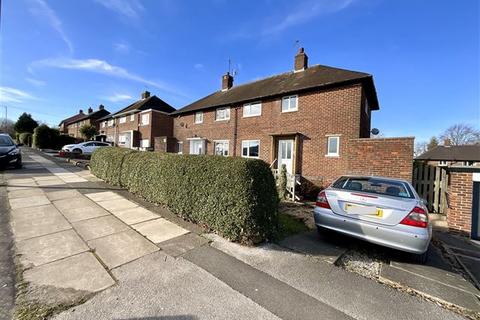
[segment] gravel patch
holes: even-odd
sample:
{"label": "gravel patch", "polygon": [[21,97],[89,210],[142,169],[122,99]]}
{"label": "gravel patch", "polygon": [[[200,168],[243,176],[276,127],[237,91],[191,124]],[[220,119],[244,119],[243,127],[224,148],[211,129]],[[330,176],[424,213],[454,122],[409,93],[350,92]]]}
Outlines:
{"label": "gravel patch", "polygon": [[374,254],[357,249],[349,250],[342,255],[335,263],[338,266],[343,268],[348,271],[357,273],[367,278],[376,279],[379,277],[383,260],[382,260]]}

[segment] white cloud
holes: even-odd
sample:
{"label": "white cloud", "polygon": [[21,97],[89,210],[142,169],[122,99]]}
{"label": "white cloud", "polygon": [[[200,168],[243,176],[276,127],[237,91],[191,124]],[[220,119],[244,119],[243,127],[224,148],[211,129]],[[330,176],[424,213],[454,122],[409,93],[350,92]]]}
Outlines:
{"label": "white cloud", "polygon": [[104,98],[107,100],[113,102],[118,102],[122,101],[129,100],[133,99],[133,97],[127,94],[122,94],[116,93],[112,95]]}
{"label": "white cloud", "polygon": [[145,9],[141,3],[137,0],[94,0],[98,3],[122,16],[132,19],[138,19]]}
{"label": "white cloud", "polygon": [[198,70],[202,70],[204,69],[204,65],[201,63],[196,63],[194,66],[194,68]]}
{"label": "white cloud", "polygon": [[32,78],[26,78],[24,79],[33,85],[36,86],[45,86],[46,84],[46,82],[44,81]]}
{"label": "white cloud", "polygon": [[115,51],[121,53],[129,53],[130,51],[130,45],[125,42],[117,42],[119,43],[114,43],[114,45],[113,46]]}
{"label": "white cloud", "polygon": [[22,103],[28,100],[32,100],[36,99],[35,97],[28,93],[19,89],[14,88],[10,87],[0,86],[0,103]]}
{"label": "white cloud", "polygon": [[268,27],[264,28],[261,34],[265,36],[278,33],[293,26],[305,23],[318,16],[325,14],[338,12],[350,6],[355,0],[322,0],[320,1],[300,2],[299,7],[288,14],[280,22]]}
{"label": "white cloud", "polygon": [[63,28],[62,21],[58,17],[53,9],[43,0],[30,0],[36,4],[30,8],[30,12],[35,15],[43,18],[47,20],[51,27],[56,31],[67,46],[70,52],[73,52],[73,45],[71,41],[65,32]]}
{"label": "white cloud", "polygon": [[106,61],[97,59],[83,59],[61,58],[51,58],[49,59],[39,60],[31,63],[30,68],[31,69],[42,67],[48,67],[75,70],[80,70],[98,73],[110,76],[129,80],[145,84],[145,85],[154,87],[161,90],[175,94],[175,95],[184,96],[182,93],[162,82],[149,80],[136,74],[130,72],[124,68],[118,66],[112,65]]}

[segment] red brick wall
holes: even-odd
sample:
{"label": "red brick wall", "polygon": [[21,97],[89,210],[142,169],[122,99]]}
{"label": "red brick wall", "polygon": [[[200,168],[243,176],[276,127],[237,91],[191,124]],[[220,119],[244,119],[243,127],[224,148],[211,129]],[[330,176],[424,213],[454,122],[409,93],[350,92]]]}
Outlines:
{"label": "red brick wall", "polygon": [[350,140],[350,151],[348,155],[348,174],[360,174],[382,176],[404,179],[411,182],[412,178],[414,141],[414,137],[396,138],[354,139]]}
{"label": "red brick wall", "polygon": [[[272,134],[282,134],[292,132],[300,132],[297,167],[296,171],[309,180],[321,182],[326,179],[332,179],[346,172],[348,165],[348,141],[353,138],[359,138],[361,133],[362,91],[361,84],[298,94],[298,111],[286,113],[281,113],[281,97],[266,99],[262,100],[262,115],[257,117],[243,117],[243,104],[231,106],[230,121],[215,121],[215,110],[204,110],[204,119],[202,124],[195,124],[193,113],[175,117],[173,134],[179,141],[183,141],[184,153],[188,155],[189,147],[188,138],[196,136],[207,139],[206,154],[213,154],[213,140],[230,140],[229,154],[240,156],[242,140],[260,140],[260,158],[270,164],[276,157],[272,150],[273,140]],[[327,135],[340,135],[340,157],[326,157],[327,149]],[[235,120],[237,118],[238,134],[235,140],[234,132]],[[364,127],[370,127],[370,118],[364,120]],[[234,144],[237,150],[234,154]]]}
{"label": "red brick wall", "polygon": [[449,229],[469,235],[471,233],[472,201],[473,184],[472,177],[472,172],[458,172],[450,171],[449,174],[448,197],[448,202],[449,206],[447,212],[447,220]]}

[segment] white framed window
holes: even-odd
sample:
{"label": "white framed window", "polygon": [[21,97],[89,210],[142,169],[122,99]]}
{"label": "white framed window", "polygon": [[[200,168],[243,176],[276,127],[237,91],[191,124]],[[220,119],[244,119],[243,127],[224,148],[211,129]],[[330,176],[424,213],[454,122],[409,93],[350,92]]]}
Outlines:
{"label": "white framed window", "polygon": [[287,96],[282,98],[282,113],[286,112],[290,112],[297,111],[298,109],[298,95],[293,95],[291,96]]}
{"label": "white framed window", "polygon": [[463,161],[463,166],[473,166],[474,164],[474,162],[472,161]]}
{"label": "white framed window", "polygon": [[119,135],[118,139],[118,143],[122,145],[126,143],[127,136],[124,134],[120,134],[122,135]]}
{"label": "white framed window", "polygon": [[106,121],[102,122],[102,128],[105,128],[106,126],[106,122],[104,122]]}
{"label": "white framed window", "polygon": [[198,155],[205,154],[205,140],[201,139],[196,139],[194,140],[190,140],[190,154],[194,155]]}
{"label": "white framed window", "polygon": [[340,137],[338,136],[329,136],[327,140],[327,156],[331,156],[336,157],[334,156],[339,156],[339,147]]}
{"label": "white framed window", "polygon": [[194,113],[194,120],[195,124],[199,124],[203,123],[203,112],[201,111]]}
{"label": "white framed window", "polygon": [[126,116],[122,117],[119,119],[119,123],[126,123]]}
{"label": "white framed window", "polygon": [[146,114],[142,114],[141,116],[141,120],[140,125],[144,126],[149,124],[149,115],[148,113]]}
{"label": "white framed window", "polygon": [[132,114],[130,116],[130,121],[134,121],[135,120],[135,116],[136,115]]}
{"label": "white framed window", "polygon": [[228,107],[224,108],[220,108],[216,109],[216,118],[215,116],[216,121],[222,121],[229,120],[230,118],[230,108]]}
{"label": "white framed window", "polygon": [[229,141],[227,140],[218,140],[214,141],[214,149],[215,155],[228,156],[229,154]]}
{"label": "white framed window", "polygon": [[179,154],[183,154],[183,141],[178,141],[177,144],[177,153]]}
{"label": "white framed window", "polygon": [[244,105],[243,108],[243,117],[247,117],[260,116],[262,112],[262,106],[261,102],[256,102],[252,103],[249,103]]}
{"label": "white framed window", "polygon": [[245,140],[243,141],[242,142],[242,157],[251,158],[257,158],[259,157],[259,153],[260,141],[258,140]]}
{"label": "white framed window", "polygon": [[150,140],[148,139],[142,139],[140,142],[140,147],[143,148],[149,148],[150,146]]}
{"label": "white framed window", "polygon": [[442,161],[438,161],[438,166],[447,166],[448,164],[448,162],[444,160],[440,160]]}
{"label": "white framed window", "polygon": [[111,127],[114,125],[114,120],[113,119],[108,121],[108,126]]}

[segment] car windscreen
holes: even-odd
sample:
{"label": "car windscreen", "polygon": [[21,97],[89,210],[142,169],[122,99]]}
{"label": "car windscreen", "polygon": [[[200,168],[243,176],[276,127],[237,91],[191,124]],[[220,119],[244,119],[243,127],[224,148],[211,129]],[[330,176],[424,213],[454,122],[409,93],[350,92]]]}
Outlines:
{"label": "car windscreen", "polygon": [[2,147],[9,146],[13,146],[14,144],[13,140],[8,136],[0,135],[0,146],[4,146]]}
{"label": "car windscreen", "polygon": [[372,177],[341,177],[332,184],[332,188],[354,191],[378,194],[403,198],[414,198],[414,195],[407,183],[400,181],[390,180]]}

